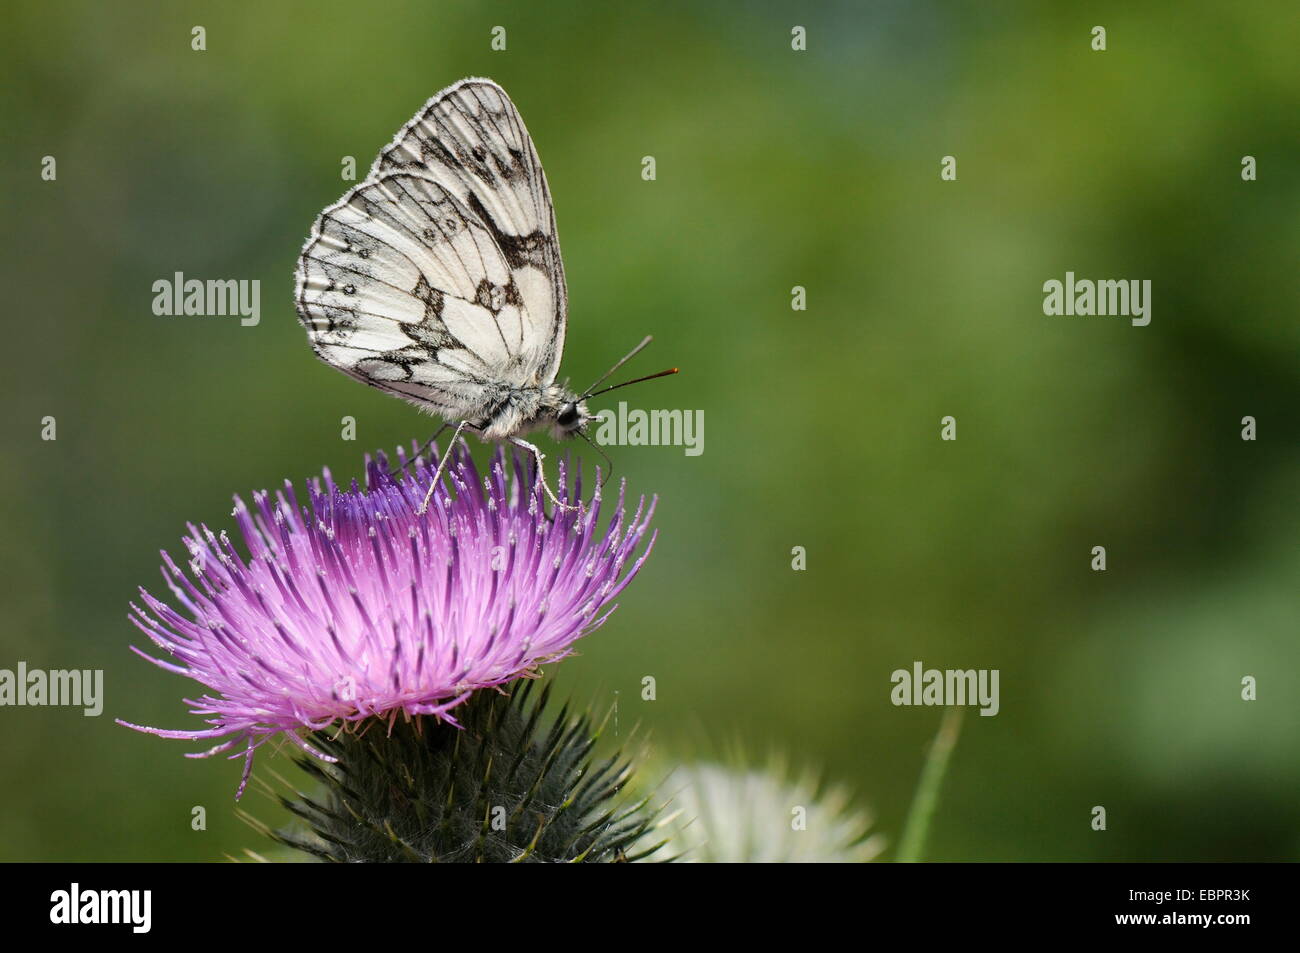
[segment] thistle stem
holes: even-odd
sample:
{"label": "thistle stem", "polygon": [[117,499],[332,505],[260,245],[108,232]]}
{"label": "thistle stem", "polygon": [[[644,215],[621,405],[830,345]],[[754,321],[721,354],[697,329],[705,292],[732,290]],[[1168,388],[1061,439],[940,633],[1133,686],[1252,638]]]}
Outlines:
{"label": "thistle stem", "polygon": [[938,730],[930,746],[915,796],[910,808],[896,855],[896,863],[915,863],[921,860],[930,824],[936,808],[940,791],[952,751],[958,739],[964,707],[951,707],[945,710]]}

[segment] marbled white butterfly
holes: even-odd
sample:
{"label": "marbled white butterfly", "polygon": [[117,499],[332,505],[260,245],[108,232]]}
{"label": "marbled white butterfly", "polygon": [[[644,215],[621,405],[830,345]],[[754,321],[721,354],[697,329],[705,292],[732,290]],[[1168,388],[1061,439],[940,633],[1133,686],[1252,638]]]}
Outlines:
{"label": "marbled white butterfly", "polygon": [[[543,453],[520,435],[548,427],[556,440],[585,434],[592,416],[585,402],[608,376],[650,342],[648,337],[582,395],[556,384],[566,331],[567,293],[550,193],[536,149],[514,104],[500,86],[487,79],[467,78],[437,93],[379,155],[366,178],[320,214],[300,257],[296,278],[296,308],[318,358],[362,382],[401,397],[456,427],[421,508],[426,508],[456,442],[468,427],[487,440],[508,441],[533,454],[541,474]],[[542,476],[544,488],[555,505],[562,505]],[[675,368],[637,381],[677,372]]]}

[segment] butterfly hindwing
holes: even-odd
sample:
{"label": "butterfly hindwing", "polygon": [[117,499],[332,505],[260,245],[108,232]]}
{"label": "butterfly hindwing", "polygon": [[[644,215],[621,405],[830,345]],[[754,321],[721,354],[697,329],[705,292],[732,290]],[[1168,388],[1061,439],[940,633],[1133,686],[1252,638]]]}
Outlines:
{"label": "butterfly hindwing", "polygon": [[395,173],[364,183],[322,214],[300,261],[298,307],[316,352],[329,363],[366,382],[449,413],[467,416],[492,397],[493,385],[520,386],[524,376],[519,352],[527,319],[509,268],[483,224],[436,184],[413,173]]}

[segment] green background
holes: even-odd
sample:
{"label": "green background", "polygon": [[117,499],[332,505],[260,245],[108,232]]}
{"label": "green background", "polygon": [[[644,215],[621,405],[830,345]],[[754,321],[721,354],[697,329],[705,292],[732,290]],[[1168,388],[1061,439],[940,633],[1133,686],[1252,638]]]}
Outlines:
{"label": "green background", "polygon": [[[1001,670],[1001,714],[965,718],[927,853],[939,860],[1295,860],[1300,853],[1300,678],[1297,252],[1300,65],[1293,3],[1044,4],[838,3],[807,9],[779,4],[316,3],[7,3],[0,47],[5,127],[4,348],[0,667],[104,668],[106,713],[95,720],[69,709],[0,708],[0,859],[207,859],[268,845],[233,812],[239,762],[184,760],[194,746],[128,732],[113,717],[178,729],[198,725],[179,700],[195,687],[134,657],[126,609],[139,584],[158,587],[158,548],[177,551],[186,520],[229,526],[230,496],[319,472],[359,474],[363,452],[429,435],[429,418],[316,362],[292,311],[292,268],[314,215],[344,191],[339,160],[355,155],[360,171],[430,94],[465,75],[490,75],[511,92],[537,142],[555,199],[572,303],[563,374],[588,381],[648,332],[657,340],[635,369],[681,365],[682,375],[616,394],[637,406],[704,410],[705,454],[691,458],[675,447],[612,448],[620,477],[661,496],[658,549],[610,622],[555,673],[568,693],[646,727],[661,758],[741,741],[757,760],[777,749],[849,786],[895,843],[940,711],[890,705],[890,672],[913,665]],[[1041,284],[1070,270],[1082,277],[1151,279],[1153,322],[1043,316]],[[263,320],[153,316],[151,284],[173,275],[261,280]],[[273,824],[283,817],[256,791],[241,806]],[[296,771],[283,756],[259,760],[258,777]],[[208,831],[190,830],[190,806],[207,806]],[[807,26],[808,52],[790,50],[792,25]],[[1108,548],[1108,571],[1089,571],[1092,546]],[[939,180],[942,156],[958,158],[958,181]],[[957,417],[958,441],[939,440],[942,416]],[[507,27],[508,51],[489,50],[493,25]],[[1258,701],[1240,700],[1242,676],[1259,679]],[[1257,157],[1258,181],[1241,181],[1241,156]],[[1089,49],[1094,24],[1108,28],[1108,51]],[[639,701],[642,676],[657,678],[657,701]],[[1090,830],[1092,806],[1107,807],[1108,831]],[[808,310],[791,311],[791,286],[807,287]],[[344,414],[358,419],[356,443],[339,439]],[[1259,440],[1240,439],[1242,416],[1258,418]],[[207,51],[190,50],[192,25],[207,28]],[[57,158],[57,181],[39,179],[43,155]],[[656,156],[658,180],[641,181],[642,156]],[[57,441],[39,439],[43,416],[57,417]],[[807,547],[807,571],[791,570],[791,547]]]}

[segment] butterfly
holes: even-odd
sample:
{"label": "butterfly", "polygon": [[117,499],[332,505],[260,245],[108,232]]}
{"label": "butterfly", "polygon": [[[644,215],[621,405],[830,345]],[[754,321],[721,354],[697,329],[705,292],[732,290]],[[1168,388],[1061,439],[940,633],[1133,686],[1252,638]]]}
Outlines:
{"label": "butterfly", "polygon": [[435,94],[381,151],[366,178],[318,216],[298,262],[295,293],[299,319],[318,358],[359,381],[406,400],[456,427],[419,511],[424,513],[462,431],[475,430],[486,440],[509,442],[533,455],[545,491],[554,505],[565,508],[545,480],[541,450],[521,435],[548,428],[555,440],[585,435],[592,416],[586,399],[631,383],[675,373],[675,368],[598,391],[594,389],[650,342],[649,336],[581,395],[556,382],[566,331],[568,297],[550,193],[536,148],[515,105],[500,86],[488,79],[466,78]]}

